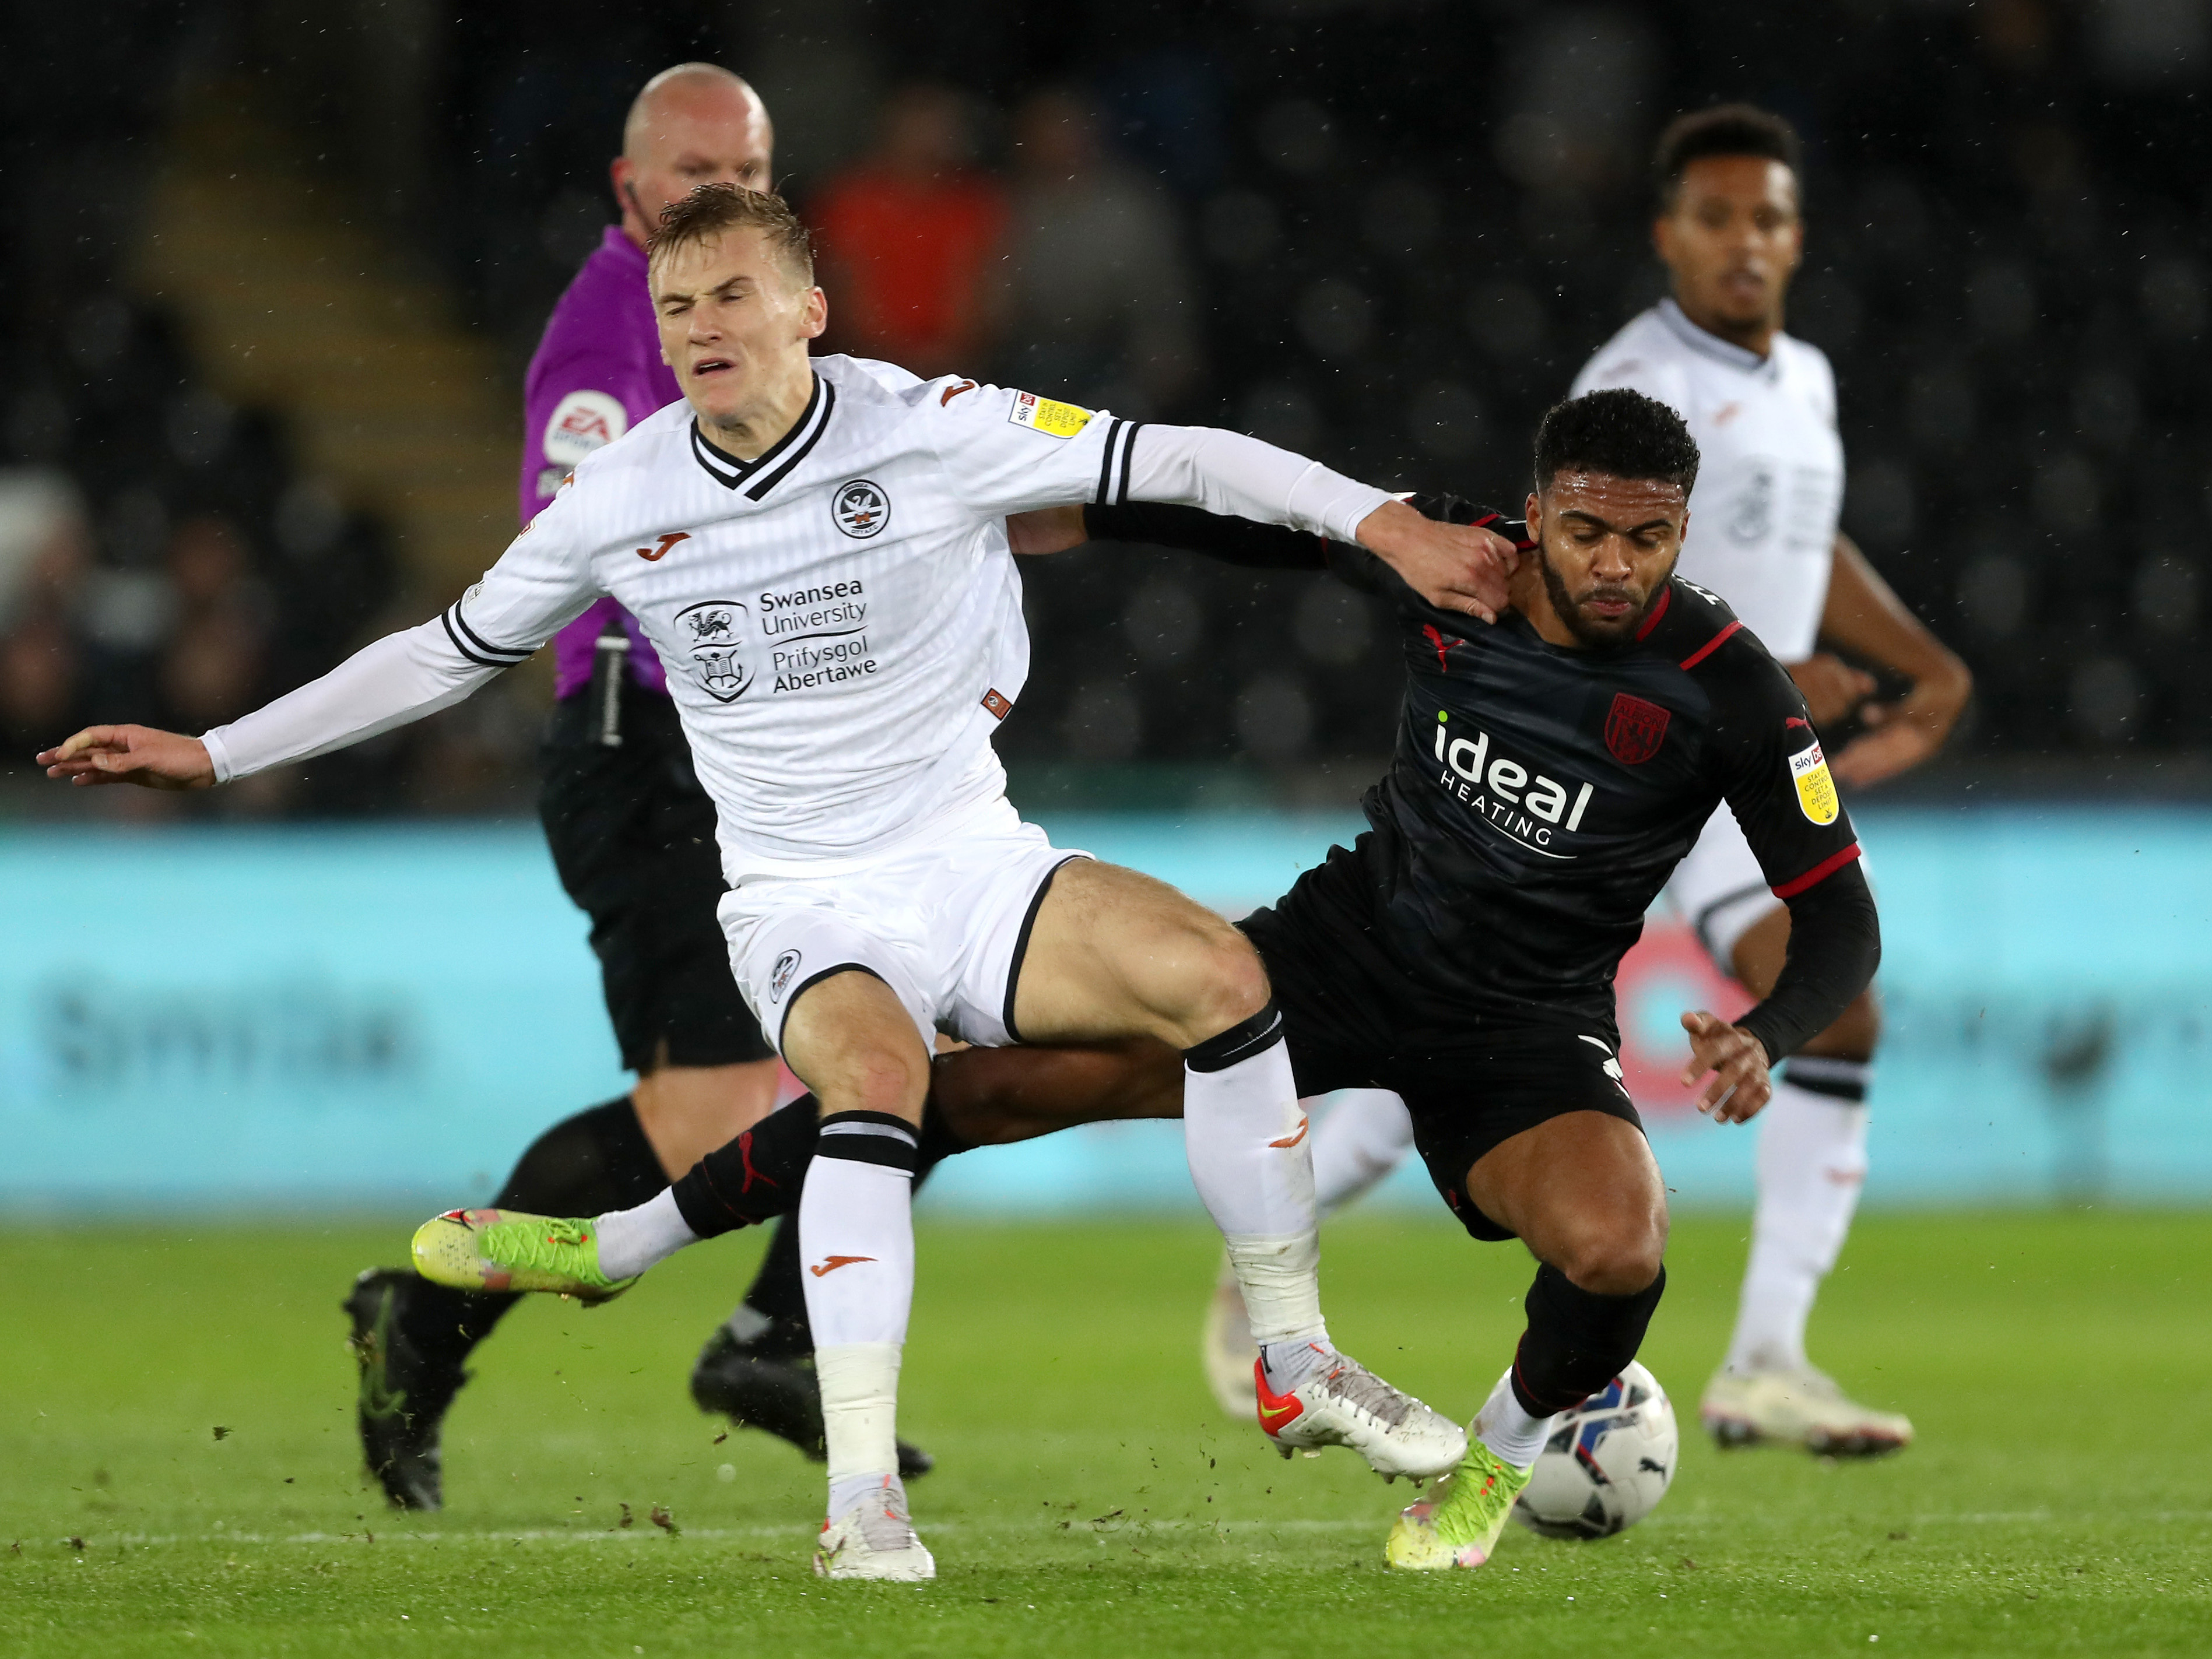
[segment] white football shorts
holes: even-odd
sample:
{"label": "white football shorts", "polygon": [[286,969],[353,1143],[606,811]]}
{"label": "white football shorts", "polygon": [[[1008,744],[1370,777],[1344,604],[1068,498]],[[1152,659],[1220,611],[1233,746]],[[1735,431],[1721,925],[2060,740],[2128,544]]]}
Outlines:
{"label": "white football shorts", "polygon": [[764,876],[747,879],[725,895],[718,908],[737,983],[769,1041],[781,1054],[782,1027],[791,1005],[806,987],[836,972],[860,968],[881,979],[900,1000],[928,1048],[939,1032],[986,1047],[1014,1042],[1012,1000],[1018,971],[1038,909],[1060,866],[1088,853],[1056,848],[1001,798],[933,835],[927,844],[894,853],[858,869],[818,877]]}
{"label": "white football shorts", "polygon": [[[1723,803],[1711,817],[1690,853],[1676,868],[1663,893],[1677,916],[1691,927],[1717,968],[1725,975],[1734,978],[1733,951],[1743,934],[1765,915],[1784,905],[1775,896],[1731,810]],[[1871,880],[1872,871],[1863,857],[1862,866]]]}

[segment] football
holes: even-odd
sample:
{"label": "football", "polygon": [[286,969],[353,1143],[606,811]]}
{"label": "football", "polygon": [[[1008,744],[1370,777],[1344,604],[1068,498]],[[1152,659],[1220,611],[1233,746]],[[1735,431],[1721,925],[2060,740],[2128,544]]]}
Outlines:
{"label": "football", "polygon": [[1547,1537],[1592,1540],[1616,1534],[1648,1515],[1667,1492],[1677,1461],[1678,1430],[1671,1403],[1659,1382],[1644,1365],[1632,1362],[1606,1388],[1559,1419],[1559,1425],[1540,1455],[1512,1513],[1523,1525]]}

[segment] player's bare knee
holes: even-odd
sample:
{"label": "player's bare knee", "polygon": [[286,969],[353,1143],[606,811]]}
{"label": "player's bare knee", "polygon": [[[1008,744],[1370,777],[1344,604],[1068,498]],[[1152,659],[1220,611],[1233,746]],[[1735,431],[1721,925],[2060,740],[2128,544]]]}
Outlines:
{"label": "player's bare knee", "polygon": [[871,1049],[847,1057],[823,1082],[817,1092],[823,1113],[872,1111],[918,1121],[928,1085],[928,1060],[919,1051],[910,1058],[888,1049]]}
{"label": "player's bare knee", "polygon": [[1584,1218],[1566,1230],[1550,1252],[1553,1264],[1579,1289],[1598,1295],[1630,1296],[1648,1288],[1659,1275],[1667,1234],[1663,1213],[1656,1215],[1604,1214]]}
{"label": "player's bare knee", "polygon": [[1246,1021],[1266,1006],[1271,994],[1267,974],[1256,951],[1242,934],[1224,924],[1216,929],[1193,930],[1181,951],[1176,1007],[1164,1009],[1171,1030],[1163,1034],[1179,1048],[1188,1048]]}

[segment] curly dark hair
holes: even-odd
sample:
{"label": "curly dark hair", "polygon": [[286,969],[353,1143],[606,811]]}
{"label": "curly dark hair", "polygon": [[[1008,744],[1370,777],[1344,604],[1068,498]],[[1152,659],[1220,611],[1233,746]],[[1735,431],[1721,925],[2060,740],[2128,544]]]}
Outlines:
{"label": "curly dark hair", "polygon": [[1699,451],[1684,421],[1673,408],[1630,388],[1596,390],[1554,405],[1541,419],[1534,443],[1534,484],[1540,493],[1563,471],[1583,471],[1631,479],[1662,481],[1678,485],[1686,497],[1694,485],[1699,465]]}
{"label": "curly dark hair", "polygon": [[1653,175],[1656,207],[1662,214],[1670,210],[1689,163],[1707,156],[1755,156],[1782,162],[1802,180],[1802,145],[1796,130],[1782,116],[1746,103],[1727,103],[1679,116],[1662,131],[1654,149]]}
{"label": "curly dark hair", "polygon": [[699,185],[684,198],[665,207],[646,246],[649,260],[672,247],[702,241],[731,229],[757,228],[765,232],[769,245],[805,286],[813,282],[813,251],[811,233],[781,196],[719,181]]}

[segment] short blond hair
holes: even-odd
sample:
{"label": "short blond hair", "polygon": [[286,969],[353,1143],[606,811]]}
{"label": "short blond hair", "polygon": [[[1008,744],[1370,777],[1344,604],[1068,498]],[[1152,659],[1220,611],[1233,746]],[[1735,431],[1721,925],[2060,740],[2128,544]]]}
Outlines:
{"label": "short blond hair", "polygon": [[759,229],[764,233],[769,248],[806,287],[813,284],[814,263],[811,234],[784,198],[774,192],[756,191],[723,181],[700,184],[686,197],[664,209],[646,246],[649,261],[673,248],[707,241],[729,230]]}

